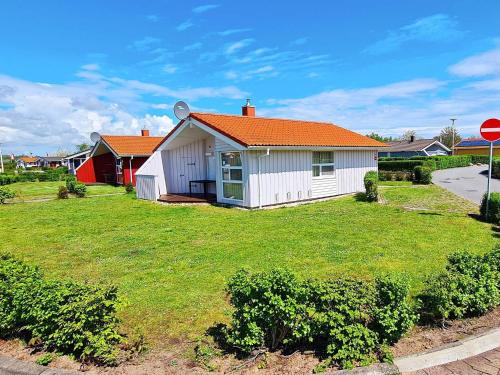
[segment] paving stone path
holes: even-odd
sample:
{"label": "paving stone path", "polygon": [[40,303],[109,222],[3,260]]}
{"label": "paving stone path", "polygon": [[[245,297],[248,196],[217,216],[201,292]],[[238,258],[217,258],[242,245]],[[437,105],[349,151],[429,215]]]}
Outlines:
{"label": "paving stone path", "polygon": [[403,375],[500,375],[500,346],[499,348],[483,353],[479,355],[462,360],[441,365],[422,370],[407,373],[403,373]]}

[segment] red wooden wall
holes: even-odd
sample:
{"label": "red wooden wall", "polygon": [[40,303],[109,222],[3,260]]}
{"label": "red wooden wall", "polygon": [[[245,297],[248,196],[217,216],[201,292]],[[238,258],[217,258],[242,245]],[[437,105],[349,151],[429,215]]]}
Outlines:
{"label": "red wooden wall", "polygon": [[[146,157],[137,157],[133,159],[132,160],[132,183],[135,187],[136,183],[136,178],[135,174],[137,171],[144,163],[148,158]],[[130,158],[123,158],[123,172],[124,184],[131,182],[130,179]]]}

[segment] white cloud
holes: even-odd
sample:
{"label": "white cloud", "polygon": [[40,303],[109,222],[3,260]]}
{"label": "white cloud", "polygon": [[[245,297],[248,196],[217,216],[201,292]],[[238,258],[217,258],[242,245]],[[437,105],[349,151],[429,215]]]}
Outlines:
{"label": "white cloud", "polygon": [[236,34],[241,33],[252,31],[252,29],[250,28],[240,28],[236,29],[228,29],[218,32],[217,31],[217,35],[222,36],[228,36]]}
{"label": "white cloud", "polygon": [[[200,87],[175,89],[151,83],[101,75],[83,78],[77,81],[64,84],[37,83],[0,75],[0,137],[10,151],[23,153],[31,151],[35,153],[51,152],[60,148],[72,149],[74,145],[88,140],[89,134],[94,131],[111,134],[139,134],[139,130],[144,126],[150,128],[153,134],[165,134],[174,124],[168,115],[159,116],[145,113],[150,109],[167,109],[171,106],[153,105],[146,100],[147,96],[168,97],[173,101],[179,98],[194,102],[201,98],[222,98],[241,99],[249,95],[234,86],[214,87]],[[92,73],[96,73],[92,71],[84,70],[78,74]]]}
{"label": "white cloud", "polygon": [[478,77],[490,75],[500,75],[500,47],[492,50],[473,56],[467,58],[450,67],[449,71],[453,74],[463,77]]}
{"label": "white cloud", "polygon": [[100,65],[95,63],[91,63],[93,64],[88,64],[84,65],[81,67],[83,70],[94,71],[100,70]]}
{"label": "white cloud", "polygon": [[185,51],[189,51],[201,49],[201,47],[204,45],[200,42],[196,42],[185,46],[183,49]]}
{"label": "white cloud", "polygon": [[143,38],[132,42],[128,47],[139,51],[145,51],[150,50],[154,48],[160,43],[161,43],[161,39],[155,37],[147,36]]}
{"label": "white cloud", "polygon": [[152,103],[151,108],[156,109],[169,109],[171,106],[168,104],[164,103],[160,103],[158,104],[153,104]]}
{"label": "white cloud", "polygon": [[188,19],[177,26],[176,29],[178,31],[184,31],[194,26],[194,22],[193,24],[192,20]]}
{"label": "white cloud", "polygon": [[178,68],[178,67],[172,64],[167,64],[163,66],[162,71],[169,74],[173,74],[173,73],[177,72]]}
{"label": "white cloud", "polygon": [[151,15],[147,15],[146,18],[148,21],[153,22],[158,22],[160,18],[159,16],[152,14]]}
{"label": "white cloud", "polygon": [[216,9],[216,8],[220,7],[220,4],[208,4],[204,5],[198,6],[192,9],[192,12],[198,14],[206,12],[210,10]]}
{"label": "white cloud", "polygon": [[302,37],[300,38],[299,38],[295,40],[294,40],[289,44],[294,45],[303,45],[307,43],[308,42],[308,38],[306,37]]}
{"label": "white cloud", "polygon": [[251,38],[247,38],[230,44],[225,48],[225,53],[229,55],[233,54],[246,47],[253,43],[255,40]]}
{"label": "white cloud", "polygon": [[465,34],[458,29],[458,22],[453,18],[445,14],[436,14],[434,15],[418,19],[412,23],[404,26],[396,30],[390,31],[385,38],[376,42],[364,50],[364,52],[376,55],[387,53],[397,49],[402,45],[408,42],[414,41],[427,42],[448,42],[456,40]]}

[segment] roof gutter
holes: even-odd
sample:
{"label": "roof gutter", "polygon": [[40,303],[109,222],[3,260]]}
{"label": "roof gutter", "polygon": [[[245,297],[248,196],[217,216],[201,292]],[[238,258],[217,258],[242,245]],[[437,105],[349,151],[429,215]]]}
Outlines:
{"label": "roof gutter", "polygon": [[388,147],[389,146],[362,146],[358,147],[352,146],[344,146],[346,147],[338,146],[285,146],[287,145],[279,146],[266,146],[248,146],[247,149],[250,150],[298,150],[313,151],[317,150],[320,151],[324,150],[343,151],[356,151],[354,150],[363,151],[363,150],[370,151],[374,151]]}

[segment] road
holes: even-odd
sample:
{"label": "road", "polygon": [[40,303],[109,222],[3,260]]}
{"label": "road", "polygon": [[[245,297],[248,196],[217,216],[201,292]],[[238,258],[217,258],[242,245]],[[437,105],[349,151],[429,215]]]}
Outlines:
{"label": "road", "polygon": [[[437,185],[442,187],[462,197],[475,203],[480,204],[482,198],[487,188],[487,165],[482,165],[480,166],[475,166],[459,168],[455,168],[440,170],[433,172],[433,177],[432,182]],[[491,188],[491,192],[500,192],[500,179],[492,179]]]}

